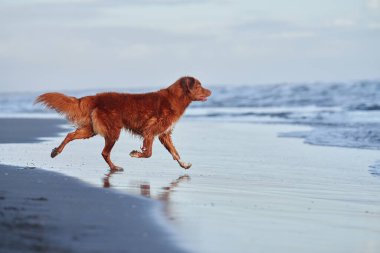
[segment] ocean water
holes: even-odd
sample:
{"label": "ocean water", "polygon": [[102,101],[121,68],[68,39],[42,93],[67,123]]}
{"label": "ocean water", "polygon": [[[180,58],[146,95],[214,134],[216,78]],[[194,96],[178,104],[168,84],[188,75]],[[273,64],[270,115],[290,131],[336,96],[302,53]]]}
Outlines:
{"label": "ocean water", "polygon": [[[295,137],[304,138],[305,142],[310,144],[371,149],[380,149],[380,80],[373,81],[360,81],[349,83],[334,83],[282,84],[251,86],[235,86],[211,87],[213,94],[206,103],[193,103],[187,111],[184,117],[202,120],[250,122],[255,123],[281,123],[306,125],[312,127],[310,131],[302,132],[280,133],[281,137]],[[32,104],[38,93],[2,93],[0,97],[0,116],[40,116],[54,117],[54,113],[46,110],[41,106]],[[83,90],[79,91],[68,91],[63,93],[79,97],[100,92],[103,90]],[[127,92],[135,93],[147,91],[140,89],[132,89]],[[115,91],[124,92],[128,91],[119,89]]]}

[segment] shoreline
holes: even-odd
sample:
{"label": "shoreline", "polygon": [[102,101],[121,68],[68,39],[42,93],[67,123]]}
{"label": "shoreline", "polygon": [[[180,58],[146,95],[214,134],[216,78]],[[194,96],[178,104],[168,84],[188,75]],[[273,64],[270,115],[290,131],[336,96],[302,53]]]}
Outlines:
{"label": "shoreline", "polygon": [[[76,178],[60,173],[38,168],[34,165],[22,167],[0,164],[0,251],[13,252],[56,252],[60,253],[83,252],[161,252],[189,252],[179,245],[175,235],[170,226],[163,221],[162,212],[163,207],[159,202],[140,197],[118,192],[113,189],[99,188],[88,184]],[[65,120],[55,119],[8,119],[0,119],[0,143],[10,144],[15,143],[19,144],[26,143],[33,145],[46,139],[58,136],[66,130],[59,125],[65,124]],[[4,163],[4,158],[0,158],[0,163]]]}

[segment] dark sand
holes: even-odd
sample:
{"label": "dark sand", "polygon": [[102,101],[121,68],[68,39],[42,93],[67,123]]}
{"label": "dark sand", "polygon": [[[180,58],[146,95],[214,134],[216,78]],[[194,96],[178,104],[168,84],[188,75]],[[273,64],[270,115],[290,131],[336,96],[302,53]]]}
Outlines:
{"label": "dark sand", "polygon": [[[152,201],[117,193],[111,189],[103,189],[90,186],[74,178],[57,173],[34,168],[19,168],[0,164],[0,252],[129,252],[186,252],[175,245],[173,235],[159,220],[160,206]],[[53,136],[57,134],[62,121],[45,119],[41,120],[31,119],[1,119],[0,124],[1,128],[0,141],[5,142],[31,142],[37,139],[33,137]]]}
{"label": "dark sand", "polygon": [[31,143],[39,141],[43,137],[52,137],[57,136],[63,129],[59,126],[66,123],[66,121],[59,119],[42,119],[18,118],[0,118],[0,143]]}

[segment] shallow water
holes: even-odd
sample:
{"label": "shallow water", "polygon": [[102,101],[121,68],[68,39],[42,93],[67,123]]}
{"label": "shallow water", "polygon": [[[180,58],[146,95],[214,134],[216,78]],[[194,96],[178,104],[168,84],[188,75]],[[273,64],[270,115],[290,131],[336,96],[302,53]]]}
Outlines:
{"label": "shallow water", "polygon": [[125,168],[124,172],[109,174],[100,153],[104,142],[98,138],[70,143],[62,154],[53,160],[49,156],[51,148],[59,144],[60,139],[54,138],[40,144],[18,144],[0,145],[0,163],[39,167],[68,174],[100,187],[111,187],[118,190],[159,200],[163,203],[163,212],[182,238],[179,243],[201,253],[220,252],[379,252],[380,245],[380,180],[369,172],[369,166],[377,161],[379,156],[377,151],[305,145],[300,139],[278,137],[279,132],[300,132],[309,130],[304,127],[281,125],[259,125],[242,123],[196,122],[185,120],[179,123],[174,132],[174,142],[184,160],[192,162],[194,167],[187,171],[180,168],[163,147],[156,141],[151,159],[133,159],[128,156],[130,151],[139,147],[141,141],[124,134],[114,148],[112,158],[115,163]]}

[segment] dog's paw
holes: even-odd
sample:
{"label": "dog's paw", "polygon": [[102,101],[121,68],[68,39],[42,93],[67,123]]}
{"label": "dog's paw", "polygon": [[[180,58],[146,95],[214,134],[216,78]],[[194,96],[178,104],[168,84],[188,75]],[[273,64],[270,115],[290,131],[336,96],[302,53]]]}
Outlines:
{"label": "dog's paw", "polygon": [[141,152],[134,150],[132,151],[131,151],[129,155],[132,157],[138,158],[141,157]]}
{"label": "dog's paw", "polygon": [[110,168],[111,172],[115,172],[120,171],[120,172],[125,170],[123,168],[118,166],[115,166],[111,168],[111,170]]}
{"label": "dog's paw", "polygon": [[59,148],[54,148],[51,153],[51,158],[53,158],[57,156],[59,154],[58,149]]}
{"label": "dog's paw", "polygon": [[182,161],[178,161],[179,165],[183,168],[185,169],[189,169],[192,165],[191,163],[187,163]]}

